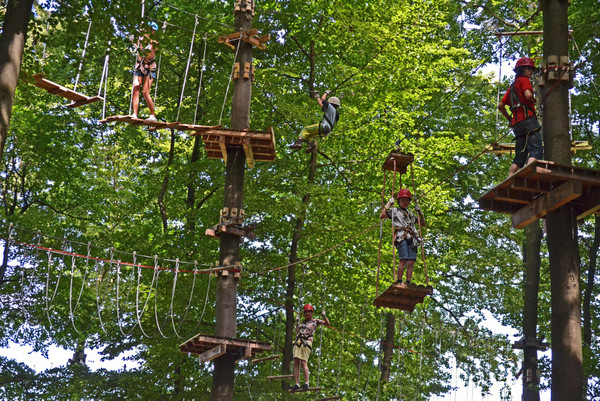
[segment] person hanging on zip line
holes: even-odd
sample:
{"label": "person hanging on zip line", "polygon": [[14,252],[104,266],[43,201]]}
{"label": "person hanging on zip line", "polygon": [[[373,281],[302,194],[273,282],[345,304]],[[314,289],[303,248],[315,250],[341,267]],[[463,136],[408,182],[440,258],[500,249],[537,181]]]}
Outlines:
{"label": "person hanging on zip line", "polygon": [[[534,96],[533,89],[530,79],[536,68],[534,63],[530,58],[522,57],[517,61],[514,69],[516,76],[514,81],[509,88],[498,105],[499,112],[509,121],[509,126],[513,129],[516,141],[515,148],[515,156],[509,170],[509,176],[517,172],[519,168],[536,160],[542,158],[542,151],[541,128],[538,122],[535,107],[537,101]],[[506,106],[509,106],[511,113],[507,111]]]}
{"label": "person hanging on zip line", "polygon": [[132,105],[133,111],[132,118],[138,118],[138,113],[140,100],[139,96],[140,89],[149,109],[150,115],[147,119],[149,121],[157,121],[154,102],[150,94],[152,84],[156,78],[156,70],[157,66],[155,61],[158,42],[153,38],[158,28],[157,22],[149,21],[147,29],[134,45],[137,51],[137,57],[134,71],[132,97]]}
{"label": "person hanging on zip line", "polygon": [[[408,209],[410,203],[412,199],[412,193],[407,189],[400,189],[397,195],[398,207],[392,207],[394,203],[394,197],[390,198],[380,215],[380,219],[390,218],[394,229],[394,243],[397,249],[399,262],[398,266],[396,283],[410,287],[416,287],[416,285],[411,283],[412,276],[417,254],[417,247],[421,240],[419,237],[416,224],[425,227],[426,223],[424,216],[419,206],[415,203],[415,210],[418,216]],[[406,268],[406,283],[402,282],[405,266]]]}
{"label": "person hanging on zip line", "polygon": [[309,390],[309,374],[308,361],[312,348],[313,336],[316,329],[319,325],[331,325],[323,309],[322,314],[323,320],[313,318],[314,308],[309,304],[305,304],[303,310],[305,319],[300,323],[298,320],[296,328],[296,339],[293,346],[293,355],[294,359],[293,372],[295,383],[291,388],[291,391],[297,391],[301,389],[299,384],[300,378],[300,367],[302,367],[304,375],[305,381],[302,387],[303,390]]}
{"label": "person hanging on zip line", "polygon": [[336,97],[332,97],[327,100],[327,96],[331,93],[328,89],[321,97],[317,92],[314,96],[319,106],[323,112],[323,117],[321,122],[304,127],[298,139],[293,144],[288,147],[291,149],[298,149],[302,148],[303,142],[308,142],[307,151],[311,151],[314,146],[314,141],[312,140],[315,136],[324,137],[328,135],[333,129],[339,119],[339,114],[338,109],[340,106],[340,99]]}

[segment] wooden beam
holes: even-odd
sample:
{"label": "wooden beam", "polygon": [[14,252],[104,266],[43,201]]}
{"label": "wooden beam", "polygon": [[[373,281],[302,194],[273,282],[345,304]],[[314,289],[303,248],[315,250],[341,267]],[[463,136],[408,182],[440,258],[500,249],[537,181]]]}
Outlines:
{"label": "wooden beam", "polygon": [[312,392],[321,391],[322,389],[322,387],[316,387],[307,389],[302,388],[298,390],[291,390],[290,388],[289,392],[292,393],[308,392]]}
{"label": "wooden beam", "polygon": [[218,141],[220,150],[221,150],[222,159],[224,160],[225,164],[227,164],[227,150],[226,145],[225,138],[221,136]]}
{"label": "wooden beam", "polygon": [[278,359],[282,356],[279,354],[277,355],[273,355],[266,357],[255,359],[254,359],[249,362],[253,363],[257,363],[271,360]]}
{"label": "wooden beam", "polygon": [[548,192],[552,191],[552,182],[541,181],[527,177],[513,177],[510,184],[510,188],[517,190],[533,192],[537,193],[542,192]]}
{"label": "wooden beam", "polygon": [[216,358],[217,358],[226,353],[226,345],[224,344],[220,344],[198,355],[198,360],[200,363],[204,363]]}
{"label": "wooden beam", "polygon": [[564,183],[550,192],[541,196],[528,205],[515,212],[512,217],[512,223],[514,228],[522,228],[534,221],[542,217],[575,199],[581,196],[582,192],[582,182],[577,180],[572,180]]}
{"label": "wooden beam", "polygon": [[337,400],[341,399],[341,396],[337,395],[339,396],[333,396],[322,398],[315,399],[314,401],[322,401]]}
{"label": "wooden beam", "polygon": [[272,376],[268,376],[267,379],[271,381],[278,380],[283,380],[292,379],[293,377],[293,375],[291,374],[289,375]]}
{"label": "wooden beam", "polygon": [[246,157],[246,161],[249,168],[253,168],[255,162],[253,150],[252,146],[250,142],[250,138],[249,137],[245,137],[242,142]]}
{"label": "wooden beam", "polygon": [[499,201],[504,201],[508,202],[513,203],[527,204],[532,201],[533,197],[531,193],[518,191],[513,188],[509,187],[504,187],[500,188],[496,188],[494,200]]}
{"label": "wooden beam", "polygon": [[596,190],[586,195],[583,195],[577,202],[578,211],[577,220],[581,220],[592,214],[596,213],[600,208],[600,189],[596,189]]}

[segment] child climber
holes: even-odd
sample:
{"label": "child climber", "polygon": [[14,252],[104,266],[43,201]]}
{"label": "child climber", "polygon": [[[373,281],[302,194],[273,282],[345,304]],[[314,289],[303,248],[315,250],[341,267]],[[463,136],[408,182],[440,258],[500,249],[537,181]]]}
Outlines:
{"label": "child climber", "polygon": [[333,129],[339,119],[339,114],[337,110],[340,106],[340,99],[336,97],[332,97],[328,100],[326,100],[330,91],[328,90],[321,96],[316,92],[315,97],[319,106],[322,110],[324,114],[320,123],[310,125],[303,128],[299,137],[290,147],[290,149],[298,149],[302,148],[303,141],[309,143],[307,150],[311,149],[313,145],[312,138],[318,135],[321,137],[327,136]]}
{"label": "child climber", "polygon": [[[418,234],[416,226],[417,221],[422,228],[426,226],[425,218],[418,204],[415,204],[415,210],[418,214],[419,218],[411,211],[407,210],[412,199],[412,195],[408,189],[401,189],[397,195],[397,200],[399,207],[392,207],[395,200],[391,197],[380,214],[380,219],[390,218],[394,229],[394,243],[397,249],[398,253],[399,262],[397,274],[397,283],[407,286],[411,286],[411,280],[417,253],[417,245],[420,240]],[[405,265],[407,269],[406,276],[406,283],[402,284],[402,281]]]}
{"label": "child climber", "polygon": [[[530,79],[536,68],[534,62],[530,58],[522,57],[516,63],[514,70],[516,74],[515,80],[511,85],[498,105],[499,112],[509,121],[509,126],[513,129],[516,141],[515,148],[515,156],[509,170],[509,175],[516,173],[518,169],[531,162],[542,157],[542,143],[540,131],[541,128],[538,122],[535,109],[535,105],[537,101],[534,96]],[[511,114],[506,110],[506,106],[510,106]]]}
{"label": "child climber", "polygon": [[293,372],[295,385],[291,387],[291,391],[297,391],[301,389],[299,384],[300,376],[300,367],[301,365],[304,373],[305,382],[302,387],[303,390],[309,390],[309,376],[308,361],[312,348],[313,336],[318,325],[331,325],[323,309],[322,316],[324,320],[316,319],[312,317],[314,309],[310,304],[306,304],[303,308],[305,318],[296,328],[296,339],[294,343],[293,350],[294,363]]}

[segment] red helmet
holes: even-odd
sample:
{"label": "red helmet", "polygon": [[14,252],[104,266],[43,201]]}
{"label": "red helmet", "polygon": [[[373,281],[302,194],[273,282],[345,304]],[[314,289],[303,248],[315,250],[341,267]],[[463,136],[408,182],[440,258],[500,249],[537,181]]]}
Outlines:
{"label": "red helmet", "polygon": [[314,313],[314,308],[309,304],[305,304],[303,308],[304,312],[309,311],[313,311]]}
{"label": "red helmet", "polygon": [[530,58],[526,57],[521,57],[523,58],[518,59],[515,65],[514,71],[515,69],[515,72],[517,68],[522,67],[530,67],[534,69],[536,68],[535,63]]}
{"label": "red helmet", "polygon": [[410,191],[407,189],[400,189],[397,195],[397,199],[403,198],[407,198],[412,199],[412,195]]}

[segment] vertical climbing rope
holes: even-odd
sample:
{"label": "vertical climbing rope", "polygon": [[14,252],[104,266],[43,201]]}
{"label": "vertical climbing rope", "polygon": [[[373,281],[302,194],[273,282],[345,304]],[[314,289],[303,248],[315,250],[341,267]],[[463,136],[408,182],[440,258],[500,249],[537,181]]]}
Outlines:
{"label": "vertical climbing rope", "polygon": [[336,381],[336,393],[339,393],[340,380],[341,372],[341,364],[343,356],[344,351],[345,339],[345,329],[346,319],[347,303],[348,305],[347,299],[347,295],[345,287],[344,289],[344,301],[342,331],[342,339],[340,347],[340,355],[338,363],[338,369]]}
{"label": "vertical climbing rope", "polygon": [[[380,219],[380,225],[379,244],[377,264],[376,285],[375,298],[379,295],[378,289],[379,283],[380,270],[381,260],[382,242],[383,232],[383,219]],[[386,177],[387,173],[384,169],[383,187],[382,192],[382,205],[385,201],[385,191]]]}
{"label": "vertical climbing rope", "polygon": [[102,74],[100,83],[99,87],[98,96],[100,96],[102,92],[103,83],[104,85],[103,107],[102,110],[102,119],[105,119],[106,111],[106,101],[108,81],[108,74],[109,58],[111,46],[111,41],[109,41],[105,57]]}
{"label": "vertical climbing rope", "polygon": [[[153,100],[156,105],[157,91],[158,93],[158,87],[160,80],[161,65],[162,59],[162,52],[160,52],[159,55],[159,61],[157,66],[157,70],[154,88],[154,93]],[[166,20],[165,20],[162,27],[163,31],[163,37],[165,36],[167,24]]]}
{"label": "vertical climbing rope", "polygon": [[195,38],[196,29],[198,25],[198,17],[199,16],[195,15],[195,22],[193,31],[191,39],[187,62],[183,81],[182,88],[178,104],[178,108],[177,115],[175,121],[179,121],[180,112],[186,85],[189,68],[191,61],[191,56],[193,51],[193,47]]}
{"label": "vertical climbing rope", "polygon": [[92,24],[92,20],[90,17],[90,21],[89,23],[85,41],[84,46],[82,52],[81,59],[78,68],[78,70],[74,86],[74,91],[77,91],[78,82],[79,80],[82,67],[84,61],[90,33],[91,28]]}
{"label": "vertical climbing rope", "polygon": [[[417,215],[417,223],[419,234],[419,236],[421,240],[421,250],[424,269],[424,271],[426,282],[426,286],[428,286],[429,282],[425,257],[424,244],[424,240],[422,234],[420,217],[420,213],[416,213]],[[411,163],[411,176],[413,191],[416,197],[416,192],[414,179],[413,168],[413,167]]]}
{"label": "vertical climbing rope", "polygon": [[[391,225],[392,231],[392,266],[393,272],[392,276],[394,277],[394,281],[403,279],[400,277],[396,277],[397,273],[396,265],[395,260],[396,256],[395,239],[395,234],[396,234],[394,225],[393,224]],[[393,175],[392,192],[391,196],[394,198],[396,179],[396,161],[394,158],[393,163],[394,171]]]}
{"label": "vertical climbing rope", "polygon": [[205,33],[203,38],[204,42],[204,49],[203,53],[201,69],[199,82],[198,87],[196,103],[196,108],[195,108],[193,124],[195,125],[197,120],[197,116],[199,103],[199,99],[201,94],[203,79],[203,75],[206,68],[205,62],[207,49],[207,34]]}

